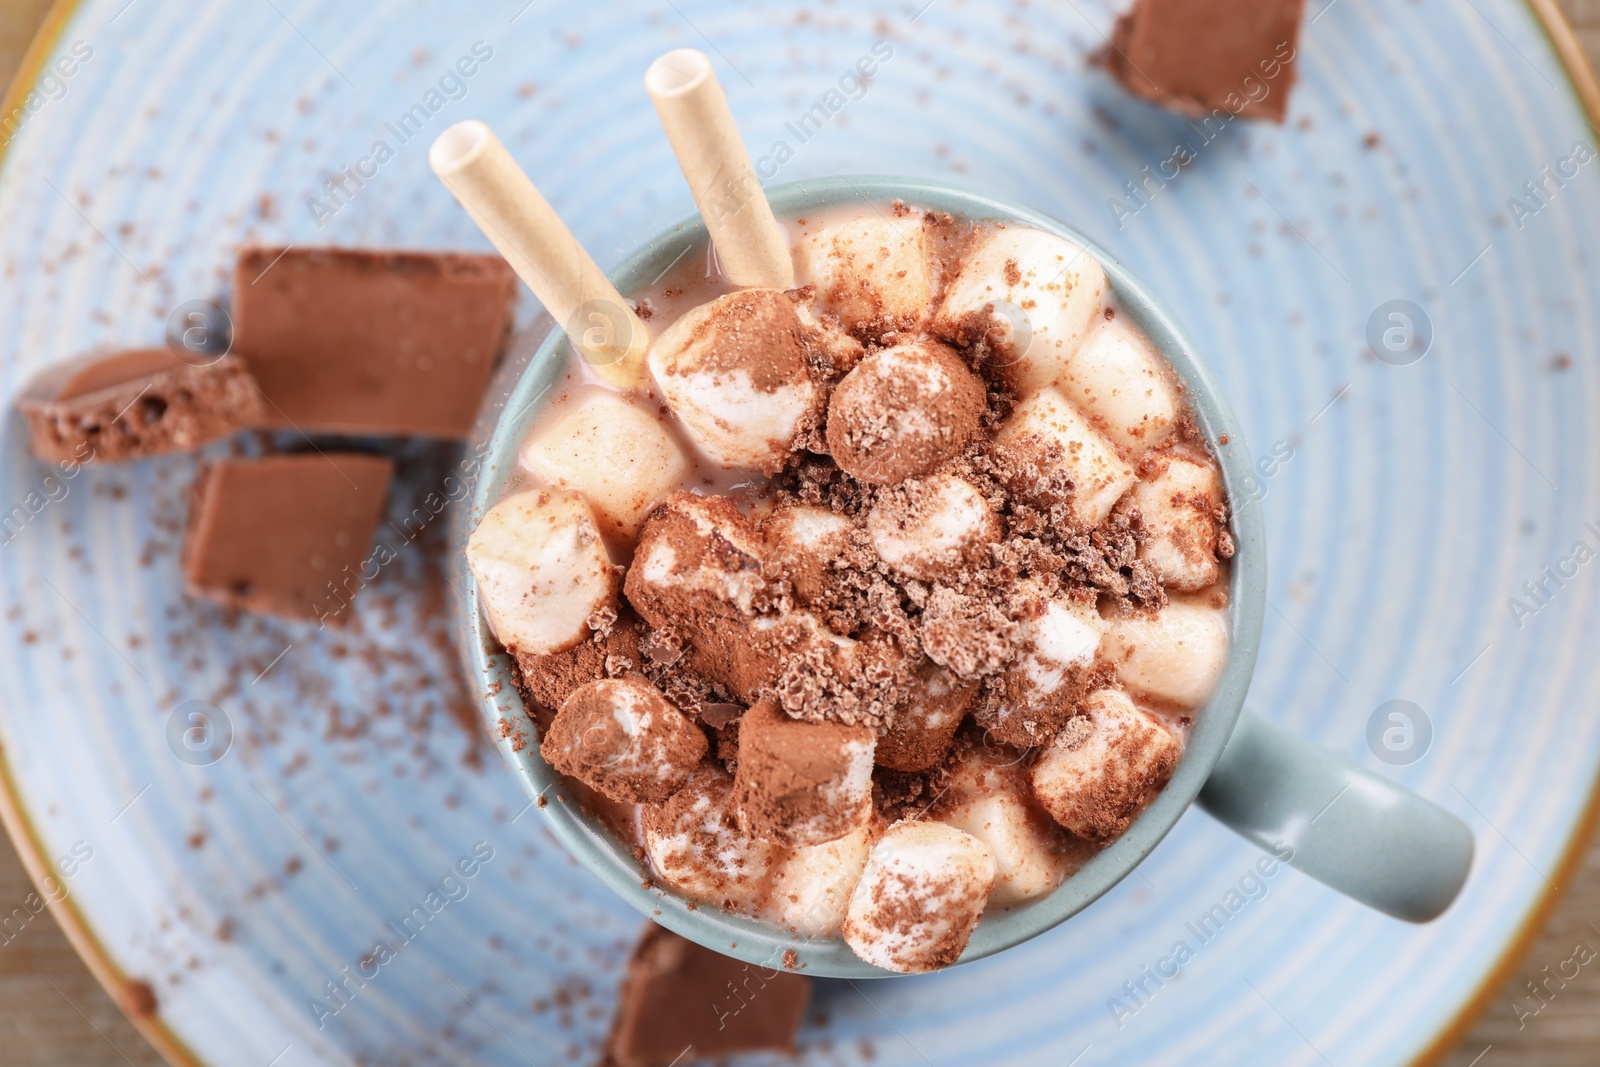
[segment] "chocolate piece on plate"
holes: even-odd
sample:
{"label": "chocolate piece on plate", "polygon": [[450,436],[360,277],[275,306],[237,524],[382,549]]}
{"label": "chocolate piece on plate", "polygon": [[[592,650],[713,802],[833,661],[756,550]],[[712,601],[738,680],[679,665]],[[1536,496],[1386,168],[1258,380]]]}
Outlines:
{"label": "chocolate piece on plate", "polygon": [[80,357],[49,368],[34,378],[15,404],[30,430],[30,448],[38,458],[56,463],[117,462],[194,449],[261,421],[261,400],[244,362],[236,356],[185,358],[166,348],[132,350]]}
{"label": "chocolate piece on plate", "polygon": [[349,601],[367,580],[369,549],[386,500],[394,463],[385,457],[356,453],[308,453],[218,461],[203,470],[194,489],[183,556],[187,592],[245,610],[337,624],[347,621]]}
{"label": "chocolate piece on plate", "polygon": [[1133,8],[1116,20],[1111,43],[1102,60],[1129,92],[1188,115],[1226,120],[1233,116],[1283,121],[1295,76],[1294,59],[1304,0],[1135,0]]}
{"label": "chocolate piece on plate", "polygon": [[772,1050],[790,1053],[810,992],[810,981],[801,975],[745,963],[716,953],[653,924],[646,929],[630,960],[621,987],[618,1013],[607,1046],[606,1062],[614,1067],[682,1067],[745,1051]]}
{"label": "chocolate piece on plate", "polygon": [[269,425],[311,432],[401,435],[455,439],[467,437],[508,334],[516,279],[511,267],[497,256],[364,250],[251,247],[240,252],[234,279],[234,351],[245,358],[267,400],[265,418]]}

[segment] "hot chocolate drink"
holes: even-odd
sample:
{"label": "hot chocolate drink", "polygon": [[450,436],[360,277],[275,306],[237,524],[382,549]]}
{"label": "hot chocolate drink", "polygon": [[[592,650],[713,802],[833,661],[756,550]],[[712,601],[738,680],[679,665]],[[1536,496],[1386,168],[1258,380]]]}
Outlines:
{"label": "hot chocolate drink", "polygon": [[862,959],[897,972],[922,972],[955,963],[987,909],[1014,907],[1055,890],[1087,856],[1122,834],[1179,765],[1189,724],[1207,702],[1229,654],[1227,577],[1232,547],[1221,472],[1167,363],[1119,308],[1098,262],[1073,242],[1040,230],[924,212],[896,202],[790,221],[796,289],[732,288],[708,255],[690,257],[630,304],[652,334],[643,386],[621,390],[576,357],[522,451],[522,482],[485,516],[466,549],[490,625],[518,665],[545,759],[637,849],[653,880],[694,902],[766,919],[806,938],[842,937]]}

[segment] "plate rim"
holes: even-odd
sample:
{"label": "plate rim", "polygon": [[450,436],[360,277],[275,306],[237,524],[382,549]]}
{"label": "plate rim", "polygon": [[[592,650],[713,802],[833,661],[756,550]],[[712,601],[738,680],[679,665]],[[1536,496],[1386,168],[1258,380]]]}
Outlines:
{"label": "plate rim", "polygon": [[[1476,989],[1408,1067],[1435,1067],[1452,1053],[1485,1013],[1496,993],[1510,979],[1571,889],[1571,881],[1600,830],[1600,776],[1589,784],[1589,796],[1563,847],[1550,887],[1543,890]],[[58,899],[43,893],[48,911],[97,982],[130,1023],[172,1067],[209,1067],[157,1013],[147,1016],[128,1013],[119,989],[132,978],[118,966],[71,896]],[[1522,0],[1550,43],[1576,102],[1595,128],[1600,128],[1600,81],[1557,0]],[[34,87],[46,61],[87,0],[54,0],[0,99],[0,114],[14,110]],[[38,833],[18,791],[4,746],[0,744],[0,822],[36,890],[50,865]],[[10,142],[0,144],[0,181],[4,178]]]}
{"label": "plate rim", "polygon": [[[120,992],[134,978],[115,964],[107,949],[71,895],[56,899],[54,894],[43,892],[42,879],[51,869],[48,856],[15,782],[4,745],[0,743],[0,821],[29,878],[46,903],[47,909],[75,952],[118,1010],[171,1067],[208,1067],[162,1018],[159,1009],[149,1015],[130,1013]],[[37,83],[47,61],[86,0],[55,0],[28,46],[0,101],[0,114],[8,114],[18,108]],[[0,180],[3,176],[11,141],[0,144]],[[0,715],[10,715],[10,709],[0,708]]]}

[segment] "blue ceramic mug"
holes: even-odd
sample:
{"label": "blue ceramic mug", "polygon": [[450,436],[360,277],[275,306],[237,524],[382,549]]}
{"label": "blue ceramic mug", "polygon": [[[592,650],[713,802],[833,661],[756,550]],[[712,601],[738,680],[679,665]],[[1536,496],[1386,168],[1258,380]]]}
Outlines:
{"label": "blue ceramic mug", "polygon": [[[1191,344],[1151,296],[1111,256],[1076,231],[1031,210],[928,181],[878,177],[840,177],[794,182],[767,191],[780,219],[845,205],[886,204],[895,199],[973,220],[1002,220],[1060,235],[1082,246],[1101,263],[1123,313],[1131,316],[1176,371],[1207,441],[1228,443],[1216,449],[1232,506],[1231,527],[1237,550],[1231,565],[1230,658],[1216,692],[1191,727],[1182,761],[1167,787],[1118,838],[1047,896],[984,916],[960,961],[977,960],[1034,937],[1078,913],[1126,876],[1165,836],[1192,802],[1298,869],[1358,901],[1407,921],[1425,922],[1441,914],[1459,893],[1471,865],[1474,839],[1464,822],[1430,802],[1243,709],[1261,634],[1267,571],[1264,529],[1249,456],[1239,424]],[[498,744],[531,796],[547,798],[539,813],[568,850],[639,911],[689,939],[752,963],[775,968],[790,949],[810,975],[855,978],[890,974],[858,959],[841,939],[807,939],[770,924],[690,903],[651,882],[632,850],[591,814],[561,798],[561,777],[542,760],[535,745],[518,748],[507,738]],[[483,452],[485,461],[456,544],[505,491],[516,470],[518,450],[572,351],[564,333],[553,328],[504,395]],[[454,554],[471,676],[483,682],[488,721],[521,721],[524,710],[512,680],[511,663],[489,631],[462,551]],[[708,234],[698,215],[658,235],[611,274],[623,294],[642,290],[689,250],[704,250]]]}

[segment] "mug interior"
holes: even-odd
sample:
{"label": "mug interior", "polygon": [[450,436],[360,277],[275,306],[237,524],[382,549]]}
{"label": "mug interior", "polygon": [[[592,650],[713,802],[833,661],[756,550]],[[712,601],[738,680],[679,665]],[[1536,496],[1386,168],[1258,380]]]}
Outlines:
{"label": "mug interior", "polygon": [[[1069,227],[1030,210],[934,182],[890,177],[836,177],[793,182],[766,190],[780,220],[833,206],[883,204],[898,198],[917,208],[944,211],[969,220],[1011,222],[1054,233],[1082,246],[1101,263],[1122,312],[1131,316],[1171,365],[1186,389],[1183,395],[1219,461],[1230,500],[1230,524],[1236,547],[1230,574],[1230,656],[1218,689],[1190,728],[1184,755],[1171,782],[1116,841],[1093,857],[1051,894],[1012,908],[986,912],[959,963],[980,959],[1043,933],[1084,909],[1128,874],[1167,834],[1203,786],[1233,731],[1247,690],[1259,647],[1266,575],[1264,530],[1258,501],[1251,497],[1251,461],[1235,416],[1190,342],[1149,294],[1103,249]],[[695,908],[666,888],[644,886],[649,877],[629,848],[592,815],[562,797],[562,779],[529,744],[517,752],[506,739],[496,745],[517,772],[529,797],[546,799],[539,813],[562,844],[604,883],[643,914],[679,934],[729,956],[775,970],[792,950],[808,975],[845,978],[885,977],[891,973],[859,960],[841,939],[809,939],[770,924],[705,906]],[[519,449],[572,351],[564,333],[552,328],[505,397],[487,446],[464,529],[468,531],[503,494],[516,472]],[[512,679],[511,664],[488,629],[463,552],[456,550],[451,563],[464,596],[465,649],[471,673],[484,686],[483,711],[492,730],[498,720],[519,721],[525,710]],[[641,290],[688,250],[703,250],[709,238],[698,214],[659,234],[610,274],[624,296]]]}

